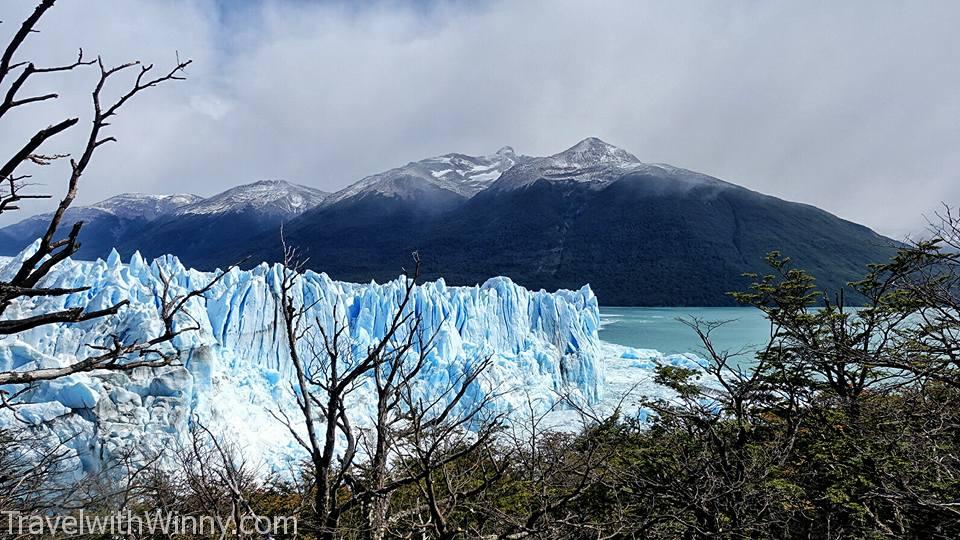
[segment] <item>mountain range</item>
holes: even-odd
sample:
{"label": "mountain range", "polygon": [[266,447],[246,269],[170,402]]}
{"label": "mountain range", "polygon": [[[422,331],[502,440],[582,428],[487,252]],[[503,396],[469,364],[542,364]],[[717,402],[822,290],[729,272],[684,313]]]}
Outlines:
{"label": "mountain range", "polygon": [[[603,305],[732,305],[727,293],[750,284],[743,272],[764,271],[763,256],[777,249],[817,276],[819,285],[835,291],[863,275],[867,264],[886,260],[897,249],[894,241],[810,205],[784,201],[699,173],[663,164],[645,163],[629,152],[591,137],[559,153],[544,157],[523,156],[507,146],[486,157],[447,153],[366,177],[333,194],[278,180],[243,185],[205,199],[194,195],[120,195],[91,206],[71,209],[64,223],[85,220],[80,258],[105,257],[114,246],[124,256],[139,250],[147,258],[173,252],[187,265],[203,269],[222,267],[246,258],[249,264],[282,259],[280,227],[286,244],[297,246],[312,268],[346,281],[389,280],[410,264],[410,252],[420,252],[425,279],[443,277],[449,284],[474,285],[496,275],[507,275],[523,286],[553,290],[590,284]],[[43,232],[44,216],[35,216],[0,230],[0,254],[14,254]]]}

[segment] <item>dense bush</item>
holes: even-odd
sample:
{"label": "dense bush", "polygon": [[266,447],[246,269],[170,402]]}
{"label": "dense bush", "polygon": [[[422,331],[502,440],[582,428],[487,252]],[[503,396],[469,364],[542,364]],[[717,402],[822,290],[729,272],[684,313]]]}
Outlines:
{"label": "dense bush", "polygon": [[[748,291],[735,294],[736,300],[764,311],[771,324],[771,341],[746,363],[736,353],[716,350],[710,336],[722,323],[686,321],[705,343],[703,370],[660,366],[656,380],[676,392],[674,399],[647,400],[644,420],[626,413],[594,421],[580,434],[564,435],[542,430],[535,421],[524,430],[502,428],[497,436],[391,493],[385,530],[373,531],[361,506],[342,518],[336,537],[523,538],[960,538],[960,387],[956,255],[942,249],[944,239],[904,249],[889,263],[876,266],[855,287],[869,304],[850,310],[840,294],[830,298],[817,289],[815,279],[776,253],[769,255],[770,274],[750,276],[756,281]],[[408,473],[419,465],[410,459],[394,465]],[[308,480],[292,494],[311,490]],[[442,448],[453,454],[461,448]]]}

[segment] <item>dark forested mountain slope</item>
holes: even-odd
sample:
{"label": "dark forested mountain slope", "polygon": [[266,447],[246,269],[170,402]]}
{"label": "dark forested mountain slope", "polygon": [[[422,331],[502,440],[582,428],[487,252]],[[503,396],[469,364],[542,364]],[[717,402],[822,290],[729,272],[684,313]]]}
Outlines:
{"label": "dark forested mountain slope", "polygon": [[[436,228],[423,249],[431,255],[431,272],[435,267],[452,282],[469,282],[476,277],[501,269],[525,285],[555,288],[589,282],[603,303],[623,305],[713,305],[731,303],[724,293],[741,289],[750,282],[740,276],[746,271],[763,271],[763,256],[771,250],[780,250],[821,278],[821,284],[835,289],[863,274],[866,263],[885,260],[892,253],[890,241],[861,226],[845,221],[810,206],[791,203],[728,185],[680,185],[670,174],[628,174],[597,191],[581,185],[539,181],[517,191],[484,194],[487,201],[477,198]],[[476,231],[464,243],[457,240],[464,231]]]}

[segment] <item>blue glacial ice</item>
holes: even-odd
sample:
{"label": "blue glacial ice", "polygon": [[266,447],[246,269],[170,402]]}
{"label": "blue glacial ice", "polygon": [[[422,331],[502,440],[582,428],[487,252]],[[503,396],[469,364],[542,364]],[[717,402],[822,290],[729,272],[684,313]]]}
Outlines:
{"label": "blue glacial ice", "polygon": [[[77,470],[94,471],[119,451],[132,448],[148,454],[183,444],[196,420],[241,443],[250,457],[272,467],[281,467],[299,454],[285,427],[273,415],[279,409],[292,408],[291,379],[293,371],[275,300],[283,273],[282,266],[264,264],[249,270],[232,269],[202,298],[190,299],[180,324],[198,326],[198,330],[178,335],[170,345],[183,353],[179,365],[129,371],[80,374],[38,384],[20,394],[15,410],[0,410],[0,426],[17,422],[34,428],[72,448]],[[597,299],[587,285],[577,291],[533,292],[499,276],[475,287],[449,287],[441,280],[416,286],[410,308],[421,317],[427,334],[437,336],[418,384],[421,392],[444,387],[481,359],[491,357],[492,365],[472,390],[476,397],[495,394],[494,406],[505,413],[527,406],[529,400],[545,408],[562,397],[593,407],[604,398],[604,357],[621,357],[621,352],[598,340],[599,315]],[[215,275],[184,268],[175,257],[168,256],[147,262],[137,253],[125,264],[115,252],[106,261],[65,261],[41,284],[52,287],[90,287],[86,291],[56,298],[22,299],[4,315],[9,318],[68,307],[104,308],[126,299],[131,302],[115,316],[68,325],[47,326],[0,339],[0,371],[62,366],[94,352],[91,347],[114,337],[126,343],[147,339],[160,333],[158,310],[166,276],[175,295],[205,286]],[[336,320],[348,326],[351,343],[360,351],[382,336],[404,293],[401,278],[384,284],[356,284],[334,281],[324,274],[307,271],[296,283],[293,296],[309,308],[308,318],[330,328]],[[370,402],[360,390],[352,406],[359,417],[366,415]],[[17,268],[24,254],[0,263],[0,279]],[[16,393],[23,388],[7,386],[0,389]]]}

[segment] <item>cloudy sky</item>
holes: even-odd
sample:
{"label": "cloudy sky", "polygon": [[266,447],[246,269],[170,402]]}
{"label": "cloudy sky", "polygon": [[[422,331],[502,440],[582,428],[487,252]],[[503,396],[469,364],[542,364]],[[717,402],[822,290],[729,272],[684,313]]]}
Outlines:
{"label": "cloudy sky", "polygon": [[[193,58],[188,80],[157,89],[130,104],[112,128],[120,143],[103,149],[83,182],[81,202],[92,202],[122,191],[215,193],[231,186],[264,178],[279,178],[334,191],[364,176],[420,158],[454,151],[484,155],[508,144],[529,155],[553,154],[590,135],[627,149],[645,161],[667,163],[700,171],[776,196],[813,204],[896,237],[918,228],[941,201],[960,204],[960,42],[956,29],[960,3],[949,1],[666,1],[610,0],[339,2],[316,0],[59,0],[24,52],[39,63],[64,63],[81,47],[112,65],[135,58],[168,67],[179,56]],[[55,87],[63,97],[6,121],[0,136],[2,151],[21,144],[27,132],[74,114],[89,119],[89,92],[97,74],[89,70],[35,81],[33,91]],[[29,0],[5,0],[0,7],[0,31],[6,39],[36,2]],[[34,179],[59,196],[66,172],[63,164],[43,170]],[[79,127],[47,151],[75,152],[82,134]]]}

